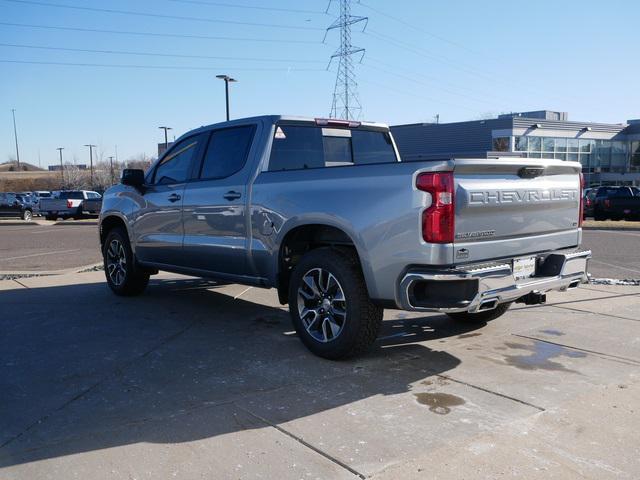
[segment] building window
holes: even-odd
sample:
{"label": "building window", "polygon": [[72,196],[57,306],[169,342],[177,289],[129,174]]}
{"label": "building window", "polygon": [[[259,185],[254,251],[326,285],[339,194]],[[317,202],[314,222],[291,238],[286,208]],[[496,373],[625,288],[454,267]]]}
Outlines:
{"label": "building window", "polygon": [[528,150],[528,137],[524,136],[518,136],[520,137],[515,137],[515,151],[527,152]]}
{"label": "building window", "polygon": [[631,143],[631,171],[640,171],[640,141],[636,141]]}
{"label": "building window", "polygon": [[611,151],[611,172],[626,172],[627,154],[627,146],[625,142],[619,141],[613,141]]}
{"label": "building window", "polygon": [[499,137],[493,139],[493,151],[500,152],[507,152],[509,151],[509,147],[510,141],[509,137]]}
{"label": "building window", "polygon": [[595,145],[595,167],[600,169],[601,172],[606,172],[610,171],[611,155],[611,144],[612,142],[604,140],[596,140]]}

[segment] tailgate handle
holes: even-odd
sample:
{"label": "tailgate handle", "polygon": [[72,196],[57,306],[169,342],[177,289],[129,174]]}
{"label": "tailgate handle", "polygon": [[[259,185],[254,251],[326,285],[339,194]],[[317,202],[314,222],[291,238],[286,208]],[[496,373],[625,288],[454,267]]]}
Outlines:
{"label": "tailgate handle", "polygon": [[545,167],[533,166],[526,166],[519,169],[518,174],[519,178],[534,178],[543,175],[545,171]]}

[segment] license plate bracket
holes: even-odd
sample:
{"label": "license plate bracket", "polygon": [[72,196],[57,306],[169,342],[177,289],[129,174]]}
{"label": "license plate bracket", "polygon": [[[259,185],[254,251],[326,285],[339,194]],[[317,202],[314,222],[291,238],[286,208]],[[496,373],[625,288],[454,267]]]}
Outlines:
{"label": "license plate bracket", "polygon": [[513,276],[516,281],[525,279],[534,276],[536,269],[537,257],[534,256],[530,257],[526,257],[518,258],[513,260]]}

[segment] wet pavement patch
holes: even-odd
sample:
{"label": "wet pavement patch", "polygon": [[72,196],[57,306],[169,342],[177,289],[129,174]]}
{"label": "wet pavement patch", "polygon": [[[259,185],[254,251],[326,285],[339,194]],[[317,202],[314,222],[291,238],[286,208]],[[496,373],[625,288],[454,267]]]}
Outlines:
{"label": "wet pavement patch", "polygon": [[566,368],[563,364],[553,360],[559,357],[578,358],[584,358],[587,354],[583,352],[577,351],[555,344],[549,343],[542,341],[534,341],[530,344],[525,344],[510,342],[504,343],[508,348],[513,349],[530,351],[530,355],[505,355],[504,359],[506,363],[517,368],[525,370],[538,370],[536,369],[563,371],[578,373],[573,370]]}
{"label": "wet pavement patch", "polygon": [[477,332],[475,333],[469,333],[458,335],[458,338],[461,339],[474,337],[482,335],[481,333]]}
{"label": "wet pavement patch", "polygon": [[539,332],[549,335],[557,336],[561,336],[565,335],[564,333],[558,330],[552,329],[545,329],[547,330],[542,330]]}
{"label": "wet pavement patch", "polygon": [[459,406],[466,403],[464,399],[455,395],[444,393],[415,393],[416,401],[420,404],[429,407],[429,411],[441,415],[445,415],[451,412],[451,407]]}

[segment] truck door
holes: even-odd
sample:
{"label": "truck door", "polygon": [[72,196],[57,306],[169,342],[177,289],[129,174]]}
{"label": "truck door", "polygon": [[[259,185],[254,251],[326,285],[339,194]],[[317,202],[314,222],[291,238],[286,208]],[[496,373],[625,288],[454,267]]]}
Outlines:
{"label": "truck door", "polygon": [[185,185],[190,176],[194,161],[198,158],[206,141],[206,134],[199,134],[187,138],[175,144],[157,164],[147,179],[149,183],[139,201],[140,207],[136,213],[133,230],[135,239],[136,255],[140,261],[168,265],[183,266],[182,245],[184,232],[182,220],[182,208]]}
{"label": "truck door", "polygon": [[202,162],[193,174],[194,179],[186,185],[184,194],[183,213],[184,235],[184,259],[188,267],[205,271],[241,276],[249,274],[247,253],[249,249],[247,230],[247,184],[253,171],[252,162],[248,162],[253,140],[257,129],[257,125],[243,125],[214,130],[210,134]]}

